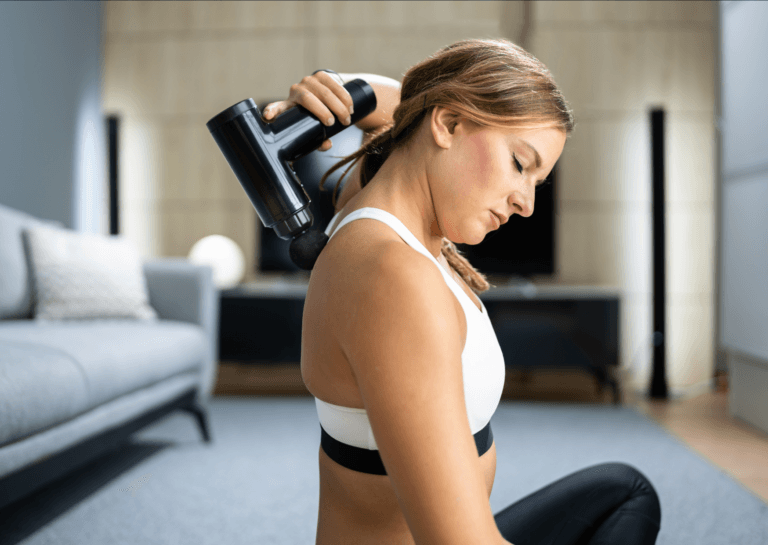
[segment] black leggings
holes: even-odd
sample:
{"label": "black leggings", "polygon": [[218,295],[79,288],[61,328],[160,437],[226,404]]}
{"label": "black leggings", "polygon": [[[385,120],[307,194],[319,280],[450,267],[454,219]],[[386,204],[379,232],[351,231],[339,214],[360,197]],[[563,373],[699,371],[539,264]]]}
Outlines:
{"label": "black leggings", "polygon": [[648,479],[634,467],[623,463],[603,463],[577,471],[525,497],[494,515],[497,526],[505,539],[516,545],[650,545],[655,543],[660,528],[661,510],[658,495]]}

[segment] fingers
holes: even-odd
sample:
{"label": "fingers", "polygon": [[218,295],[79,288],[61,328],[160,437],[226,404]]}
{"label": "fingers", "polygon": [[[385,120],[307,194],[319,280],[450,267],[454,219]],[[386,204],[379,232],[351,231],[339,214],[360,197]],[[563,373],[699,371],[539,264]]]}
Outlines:
{"label": "fingers", "polygon": [[335,115],[343,124],[347,125],[351,123],[349,108],[331,89],[314,76],[307,76],[302,81],[302,85],[309,91],[299,95],[299,103],[310,111],[329,126],[335,122],[332,115]]}
{"label": "fingers", "polygon": [[[270,121],[297,104],[301,105],[328,126],[332,126],[335,122],[334,115],[338,118],[342,124],[350,125],[353,102],[350,94],[336,78],[327,72],[318,72],[317,74],[304,77],[301,82],[291,86],[288,99],[268,104],[262,112],[262,116],[265,121]],[[327,146],[321,150],[330,149],[331,144],[329,140]]]}
{"label": "fingers", "polygon": [[332,148],[332,142],[330,139],[326,139],[318,149],[321,151],[326,151]]}
{"label": "fingers", "polygon": [[355,113],[353,108],[354,104],[352,98],[349,92],[344,88],[342,83],[333,75],[325,71],[321,71],[314,75],[314,77],[327,86],[344,105],[348,109],[350,114]]}

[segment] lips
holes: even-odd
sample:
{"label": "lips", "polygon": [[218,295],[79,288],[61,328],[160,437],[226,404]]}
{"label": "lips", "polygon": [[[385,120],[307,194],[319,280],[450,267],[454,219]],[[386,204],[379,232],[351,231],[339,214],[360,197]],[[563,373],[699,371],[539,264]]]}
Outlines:
{"label": "lips", "polygon": [[500,224],[502,225],[508,222],[508,217],[498,213],[494,211],[490,211],[499,219]]}
{"label": "lips", "polygon": [[497,229],[501,226],[501,220],[496,214],[491,211],[491,217],[494,224],[494,230]]}

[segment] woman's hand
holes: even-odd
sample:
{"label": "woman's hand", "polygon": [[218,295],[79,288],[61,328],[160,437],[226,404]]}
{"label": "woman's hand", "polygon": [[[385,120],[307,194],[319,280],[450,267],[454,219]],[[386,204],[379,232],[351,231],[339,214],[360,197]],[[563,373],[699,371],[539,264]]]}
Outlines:
{"label": "woman's hand", "polygon": [[[353,112],[353,104],[352,97],[335,75],[322,71],[312,75],[305,76],[299,83],[291,85],[289,97],[285,100],[268,104],[262,112],[263,119],[268,122],[272,120],[283,112],[299,104],[316,116],[328,126],[332,126],[335,122],[334,115],[345,125],[349,125],[351,121],[350,116]],[[326,139],[318,149],[325,152],[332,147],[331,139]]]}

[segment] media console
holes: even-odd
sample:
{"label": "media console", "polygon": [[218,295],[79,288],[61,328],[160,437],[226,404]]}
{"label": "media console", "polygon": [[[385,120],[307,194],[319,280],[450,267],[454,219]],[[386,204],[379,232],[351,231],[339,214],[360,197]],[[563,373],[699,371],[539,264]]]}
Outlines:
{"label": "media console", "polygon": [[[508,368],[528,370],[583,367],[595,377],[599,392],[606,385],[611,386],[614,404],[620,404],[622,395],[616,372],[619,362],[619,313],[620,291],[616,287],[525,283],[498,285],[480,295],[495,330]],[[292,278],[280,276],[268,277],[220,292],[219,360],[244,363],[300,363],[302,313],[308,285],[308,277],[300,274]]]}

